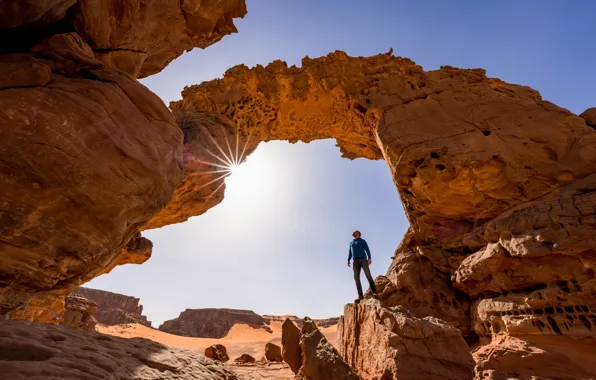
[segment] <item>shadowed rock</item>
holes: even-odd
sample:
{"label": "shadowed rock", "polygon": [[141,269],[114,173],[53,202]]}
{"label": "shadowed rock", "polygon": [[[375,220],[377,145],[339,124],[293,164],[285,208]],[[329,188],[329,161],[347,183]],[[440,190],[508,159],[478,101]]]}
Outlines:
{"label": "shadowed rock", "polygon": [[242,354],[242,355],[234,360],[235,363],[238,364],[248,364],[255,363],[256,361],[256,359],[250,355],[248,354]]}
{"label": "shadowed rock", "polygon": [[296,379],[311,380],[356,380],[361,378],[354,373],[350,367],[340,356],[336,349],[329,343],[310,318],[304,317],[300,338],[300,347],[302,354],[302,361],[301,366],[296,376]]}
{"label": "shadowed rock", "polygon": [[281,339],[283,360],[288,364],[293,372],[297,374],[302,363],[302,354],[300,346],[300,331],[292,321],[288,318],[282,323],[282,335]]}
{"label": "shadowed rock", "polygon": [[85,380],[108,379],[153,380],[184,380],[188,379],[221,380],[238,380],[237,375],[226,367],[192,351],[170,347],[145,339],[136,338],[128,339],[101,334],[67,326],[57,326],[25,321],[3,321],[0,325],[0,371],[3,379],[18,380],[35,379],[70,379]]}

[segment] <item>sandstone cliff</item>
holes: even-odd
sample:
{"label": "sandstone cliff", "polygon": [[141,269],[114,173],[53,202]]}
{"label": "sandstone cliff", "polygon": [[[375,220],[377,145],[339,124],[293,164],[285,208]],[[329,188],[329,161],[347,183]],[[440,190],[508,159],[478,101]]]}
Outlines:
{"label": "sandstone cliff", "polygon": [[68,295],[65,300],[65,311],[61,324],[64,325],[85,328],[83,329],[94,331],[96,324],[95,314],[97,310],[97,304],[93,301],[77,295]]}
{"label": "sandstone cliff", "polygon": [[143,310],[143,306],[139,304],[140,299],[138,298],[100,290],[82,287],[78,287],[70,294],[81,296],[94,302],[97,306],[97,310],[95,313],[95,319],[100,323],[107,325],[114,325],[132,323],[138,323],[150,327],[152,327],[146,316],[142,314]]}
{"label": "sandstone cliff", "polygon": [[223,338],[233,326],[238,323],[245,324],[257,328],[262,328],[271,333],[271,330],[260,315],[248,310],[226,309],[206,308],[208,309],[188,309],[180,313],[179,317],[165,322],[159,326],[159,330],[172,334],[192,337],[215,338]]}

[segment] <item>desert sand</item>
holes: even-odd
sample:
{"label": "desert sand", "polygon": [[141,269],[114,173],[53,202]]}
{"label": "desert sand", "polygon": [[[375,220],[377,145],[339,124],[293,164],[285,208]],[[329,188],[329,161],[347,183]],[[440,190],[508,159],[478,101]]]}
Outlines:
{"label": "desert sand", "polygon": [[[266,342],[271,342],[281,346],[281,322],[273,321],[270,325],[272,333],[269,333],[262,329],[253,327],[243,324],[238,324],[234,325],[227,335],[221,339],[185,337],[170,334],[138,324],[130,324],[111,326],[106,326],[98,323],[97,331],[102,333],[125,338],[144,338],[173,347],[184,348],[202,353],[204,353],[205,348],[213,344],[223,344],[226,348],[231,361],[245,353],[249,354],[258,360],[264,356]],[[337,347],[337,325],[320,329],[330,343]]]}

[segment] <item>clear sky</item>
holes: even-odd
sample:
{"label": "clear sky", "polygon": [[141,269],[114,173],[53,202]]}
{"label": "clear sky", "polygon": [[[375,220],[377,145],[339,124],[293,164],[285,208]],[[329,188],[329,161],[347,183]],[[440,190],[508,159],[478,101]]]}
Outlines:
{"label": "clear sky", "polygon": [[[402,207],[384,161],[342,160],[333,141],[325,140],[309,144],[278,142],[263,144],[227,181],[226,198],[222,204],[185,223],[145,232],[154,243],[153,256],[146,264],[122,266],[92,281],[88,286],[140,297],[148,316],[156,326],[187,308],[221,307],[250,309],[260,314],[295,314],[301,316],[326,317],[342,315],[344,305],[356,296],[351,270],[346,265],[348,245],[353,228],[361,229],[373,252],[373,276],[385,273],[394,251],[408,226]],[[141,81],[166,102],[179,99],[182,87],[220,77],[227,68],[243,63],[250,67],[277,59],[298,65],[303,56],[317,57],[335,50],[345,50],[349,55],[365,56],[394,50],[394,54],[410,58],[428,70],[447,65],[465,68],[485,67],[489,76],[532,87],[540,91],[543,98],[577,113],[596,105],[596,50],[594,46],[596,1],[562,0],[463,1],[331,0],[296,1],[278,0],[247,0],[248,15],[236,22],[239,32],[204,50],[195,49],[176,60],[160,73]]]}

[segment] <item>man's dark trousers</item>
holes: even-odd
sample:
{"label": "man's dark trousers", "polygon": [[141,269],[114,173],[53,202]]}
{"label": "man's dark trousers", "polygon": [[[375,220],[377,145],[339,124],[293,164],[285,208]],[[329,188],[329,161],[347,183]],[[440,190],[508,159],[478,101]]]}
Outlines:
{"label": "man's dark trousers", "polygon": [[372,291],[375,295],[377,293],[374,281],[371,275],[367,259],[365,258],[355,258],[353,261],[353,265],[354,277],[356,284],[359,297],[362,298],[363,294],[362,287],[360,279],[361,269],[363,269]]}

